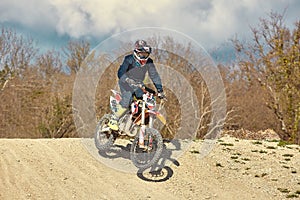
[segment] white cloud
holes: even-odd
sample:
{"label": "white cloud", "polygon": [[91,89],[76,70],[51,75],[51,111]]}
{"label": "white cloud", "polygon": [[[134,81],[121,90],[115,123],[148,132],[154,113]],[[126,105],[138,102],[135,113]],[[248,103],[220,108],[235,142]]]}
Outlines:
{"label": "white cloud", "polygon": [[52,14],[53,12],[53,7],[50,6],[46,1],[32,0],[27,1],[17,0],[1,0],[0,3],[0,22],[5,22],[18,23],[25,26],[32,28],[37,28],[41,26],[47,27],[51,26],[55,23],[55,19]]}
{"label": "white cloud", "polygon": [[249,25],[254,25],[258,23],[258,18],[263,17],[272,10],[280,12],[286,7],[291,11],[287,13],[287,21],[290,23],[300,19],[296,19],[300,5],[297,0],[267,0],[263,1],[257,0],[214,0],[210,1],[194,0],[189,1],[173,0],[155,0],[151,1],[133,0],[107,0],[103,1],[95,0],[42,0],[29,0],[25,1],[19,0],[1,0],[0,5],[0,22],[8,22],[19,23],[23,26],[39,29],[47,29],[54,30],[59,34],[73,37],[90,36],[100,38],[107,34],[138,27],[160,26],[177,30],[186,33],[206,46],[213,46],[226,40],[236,34],[246,34],[249,30]]}

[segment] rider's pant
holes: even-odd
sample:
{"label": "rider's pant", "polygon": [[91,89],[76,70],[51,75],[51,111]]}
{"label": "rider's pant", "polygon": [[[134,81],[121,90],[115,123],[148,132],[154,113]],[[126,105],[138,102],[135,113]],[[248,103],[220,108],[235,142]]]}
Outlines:
{"label": "rider's pant", "polygon": [[127,83],[125,83],[121,81],[119,81],[119,85],[121,93],[122,100],[121,98],[120,105],[124,108],[128,108],[130,103],[131,103],[133,95],[134,95],[138,98],[142,97],[143,93],[143,91],[141,89],[134,86],[131,86]]}

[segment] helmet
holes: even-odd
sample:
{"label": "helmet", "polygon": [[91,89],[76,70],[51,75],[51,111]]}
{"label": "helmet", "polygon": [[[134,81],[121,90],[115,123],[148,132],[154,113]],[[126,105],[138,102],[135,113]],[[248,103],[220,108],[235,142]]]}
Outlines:
{"label": "helmet", "polygon": [[141,66],[144,66],[146,63],[152,50],[150,46],[146,44],[148,43],[147,42],[143,40],[137,40],[135,43],[134,56],[135,58]]}

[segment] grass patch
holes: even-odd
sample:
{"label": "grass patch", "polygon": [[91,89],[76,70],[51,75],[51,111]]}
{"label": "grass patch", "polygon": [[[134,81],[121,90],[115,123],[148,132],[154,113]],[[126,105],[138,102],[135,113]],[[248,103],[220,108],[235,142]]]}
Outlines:
{"label": "grass patch", "polygon": [[291,154],[284,154],[281,156],[288,157],[293,157],[295,155]]}
{"label": "grass patch", "polygon": [[260,150],[259,153],[266,153],[268,152],[264,150]]}
{"label": "grass patch", "polygon": [[246,164],[245,162],[242,162],[238,160],[234,160],[235,163]]}
{"label": "grass patch", "polygon": [[231,156],[231,159],[238,159],[238,156]]}
{"label": "grass patch", "polygon": [[251,161],[250,160],[249,158],[241,158],[241,160],[247,161]]}
{"label": "grass patch", "polygon": [[263,143],[260,141],[256,141],[251,143],[256,144],[262,145],[261,144]]}
{"label": "grass patch", "polygon": [[290,158],[286,158],[283,160],[287,161],[291,161],[291,159]]}
{"label": "grass patch", "polygon": [[269,174],[265,173],[260,174],[262,175],[258,175],[256,174],[255,176],[256,178],[263,177],[267,176]]}
{"label": "grass patch", "polygon": [[261,177],[267,176],[269,174],[266,173],[262,173]]}
{"label": "grass patch", "polygon": [[225,167],[220,163],[216,163],[216,167]]}
{"label": "grass patch", "polygon": [[284,147],[287,145],[291,144],[287,141],[280,140],[277,145],[277,146]]}
{"label": "grass patch", "polygon": [[233,149],[226,147],[228,148],[224,148],[221,150],[226,151],[232,151]]}
{"label": "grass patch", "polygon": [[265,148],[270,149],[278,149],[276,147],[272,146],[268,146]]}
{"label": "grass patch", "polygon": [[230,143],[220,143],[220,145],[227,146],[234,146],[234,144]]}
{"label": "grass patch", "polygon": [[298,198],[300,196],[297,194],[290,194],[285,197],[287,198]]}
{"label": "grass patch", "polygon": [[296,170],[292,170],[291,173],[296,174],[298,172]]}
{"label": "grass patch", "polygon": [[281,167],[288,169],[291,167],[284,165]]}
{"label": "grass patch", "polygon": [[275,140],[268,140],[268,142],[280,142],[280,140],[279,140],[273,139]]}
{"label": "grass patch", "polygon": [[191,150],[190,153],[196,154],[200,154],[201,153],[197,150]]}
{"label": "grass patch", "polygon": [[284,188],[277,188],[280,192],[285,193],[289,193],[290,191],[288,189]]}
{"label": "grass patch", "polygon": [[267,151],[263,150],[251,150],[251,152],[266,153],[264,154],[269,153]]}

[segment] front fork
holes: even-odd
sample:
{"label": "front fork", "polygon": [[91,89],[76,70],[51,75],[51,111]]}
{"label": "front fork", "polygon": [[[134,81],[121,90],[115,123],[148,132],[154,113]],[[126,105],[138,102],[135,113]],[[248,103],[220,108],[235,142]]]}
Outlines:
{"label": "front fork", "polygon": [[[146,145],[144,144],[145,138],[144,138],[145,136],[145,128],[146,130],[145,119],[146,104],[147,103],[143,102],[142,109],[141,127],[139,134],[139,145]],[[148,140],[148,145],[147,143],[148,149],[150,149],[152,148],[152,143],[153,139],[151,134],[148,134],[147,138]],[[152,128],[153,126],[153,114],[151,113],[149,113],[150,117],[149,115],[149,128]]]}
{"label": "front fork", "polygon": [[145,110],[146,104],[143,100],[142,107],[141,124],[141,128],[139,134],[139,145],[144,145],[144,141],[145,127],[146,129],[145,122]]}

